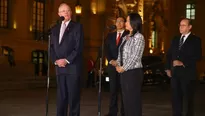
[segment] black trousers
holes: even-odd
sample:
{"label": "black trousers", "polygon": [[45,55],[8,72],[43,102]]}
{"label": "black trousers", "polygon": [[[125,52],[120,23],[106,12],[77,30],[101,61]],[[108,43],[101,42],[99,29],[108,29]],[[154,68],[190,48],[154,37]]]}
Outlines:
{"label": "black trousers", "polygon": [[109,80],[110,86],[110,101],[109,108],[109,112],[108,114],[112,116],[117,116],[118,110],[118,99],[119,97],[117,96],[121,95],[121,111],[120,109],[121,116],[124,116],[124,108],[122,99],[121,88],[120,83],[120,79],[119,72],[118,74],[114,66],[109,65],[108,68],[109,79],[111,80]]}
{"label": "black trousers", "polygon": [[69,105],[69,110],[70,108],[69,116],[80,116],[80,80],[78,76],[76,75],[59,75],[57,78],[57,116],[67,116],[68,108],[68,103]]}
{"label": "black trousers", "polygon": [[95,87],[95,76],[94,71],[89,71],[88,73],[87,84],[87,88],[90,88]]}
{"label": "black trousers", "polygon": [[191,73],[194,71],[192,70],[190,70],[183,67],[174,67],[172,70],[171,84],[172,92],[172,102],[173,116],[183,116],[184,113],[184,116],[194,116],[194,96],[196,85],[196,80],[191,76],[195,76],[195,73]]}
{"label": "black trousers", "polygon": [[142,116],[142,109],[141,94],[141,90],[143,79],[143,70],[140,68],[137,69],[129,70],[122,73],[120,79],[121,79],[121,83],[123,99],[125,114],[125,116]]}

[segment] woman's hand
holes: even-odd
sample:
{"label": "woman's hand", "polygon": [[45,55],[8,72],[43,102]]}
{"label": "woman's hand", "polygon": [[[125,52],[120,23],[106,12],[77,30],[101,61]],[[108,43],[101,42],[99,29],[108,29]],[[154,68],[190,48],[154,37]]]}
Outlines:
{"label": "woman's hand", "polygon": [[124,67],[118,66],[117,65],[116,70],[118,73],[123,73],[125,70],[122,68]]}
{"label": "woman's hand", "polygon": [[116,60],[112,60],[109,62],[113,65],[112,66],[116,67],[118,65]]}

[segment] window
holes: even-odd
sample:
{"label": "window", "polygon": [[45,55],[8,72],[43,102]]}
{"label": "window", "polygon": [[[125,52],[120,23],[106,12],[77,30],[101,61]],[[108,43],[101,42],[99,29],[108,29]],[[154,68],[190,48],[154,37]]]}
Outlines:
{"label": "window", "polygon": [[0,27],[3,28],[7,28],[8,26],[8,0],[0,0]]}
{"label": "window", "polygon": [[42,64],[43,63],[44,55],[44,51],[42,50],[34,50],[36,51],[32,51],[32,62],[35,64]]}
{"label": "window", "polygon": [[152,46],[153,48],[157,48],[157,32],[156,31],[152,31]]}
{"label": "window", "polygon": [[35,76],[36,76],[40,74],[42,75],[46,75],[47,74],[47,70],[48,66],[47,68],[48,63],[47,60],[48,62],[47,58],[48,52],[43,50],[33,50],[31,56],[32,54],[31,59],[32,57],[32,63],[33,63],[35,67],[34,66]]}
{"label": "window", "polygon": [[150,25],[150,30],[151,28],[150,33],[150,37],[149,44],[149,48],[157,48],[157,35],[156,26],[156,22],[153,20],[151,20]]}
{"label": "window", "polygon": [[195,19],[195,4],[194,3],[190,3],[186,5],[186,18],[193,19]]}
{"label": "window", "polygon": [[35,33],[35,39],[37,40],[41,38],[40,35],[41,37],[44,32],[44,24],[45,8],[45,1],[43,0],[34,0],[33,3],[33,9],[32,24],[33,30]]}

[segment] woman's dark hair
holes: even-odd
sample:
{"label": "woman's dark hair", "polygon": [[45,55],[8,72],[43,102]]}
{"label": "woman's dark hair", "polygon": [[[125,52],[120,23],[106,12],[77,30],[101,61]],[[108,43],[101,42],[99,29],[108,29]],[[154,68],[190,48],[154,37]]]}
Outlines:
{"label": "woman's dark hair", "polygon": [[134,36],[136,34],[134,33],[140,32],[141,34],[142,28],[142,21],[141,16],[137,13],[131,13],[128,15],[130,19],[130,24],[133,29],[131,36]]}

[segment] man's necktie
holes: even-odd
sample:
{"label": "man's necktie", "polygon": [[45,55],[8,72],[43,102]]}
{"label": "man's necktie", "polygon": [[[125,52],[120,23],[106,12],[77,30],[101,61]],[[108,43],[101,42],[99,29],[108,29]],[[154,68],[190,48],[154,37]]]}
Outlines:
{"label": "man's necktie", "polygon": [[179,50],[180,50],[183,44],[184,40],[185,35],[184,37],[183,35],[180,39],[179,46]]}
{"label": "man's necktie", "polygon": [[62,23],[60,33],[59,40],[59,44],[61,41],[66,28],[66,24],[64,23]]}
{"label": "man's necktie", "polygon": [[116,45],[118,45],[120,41],[121,35],[121,33],[118,33],[118,36],[116,40]]}

